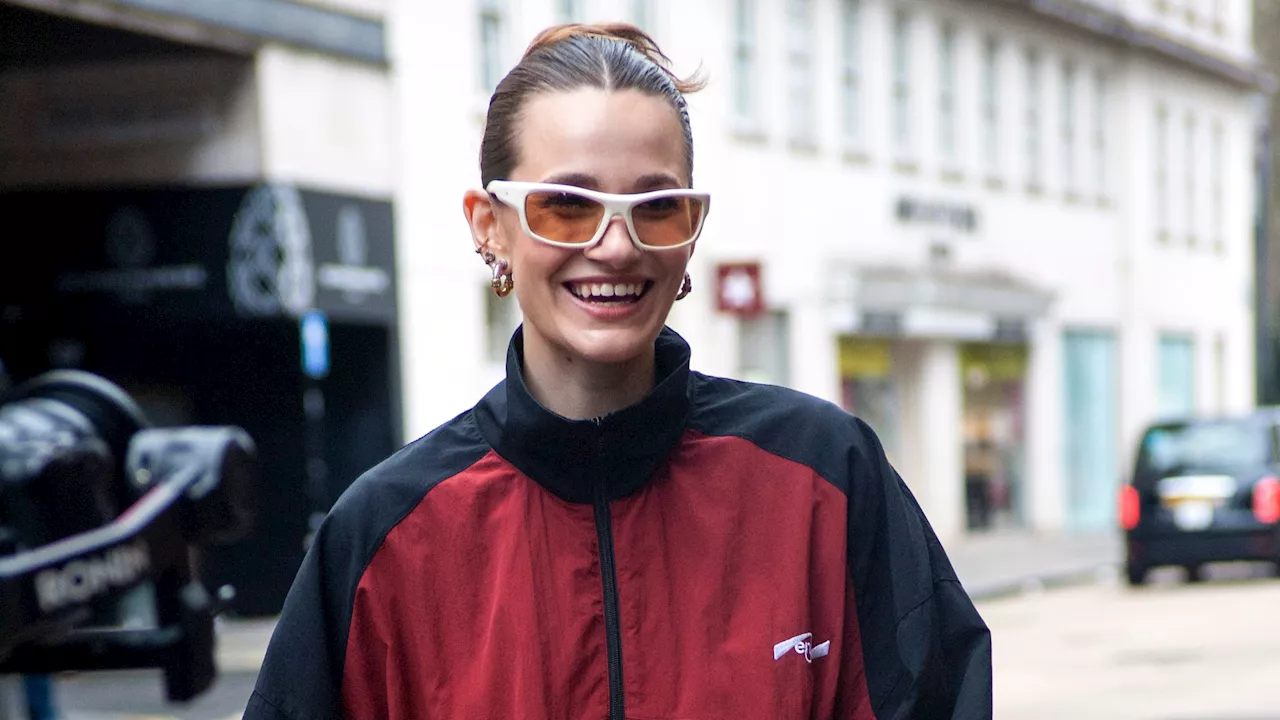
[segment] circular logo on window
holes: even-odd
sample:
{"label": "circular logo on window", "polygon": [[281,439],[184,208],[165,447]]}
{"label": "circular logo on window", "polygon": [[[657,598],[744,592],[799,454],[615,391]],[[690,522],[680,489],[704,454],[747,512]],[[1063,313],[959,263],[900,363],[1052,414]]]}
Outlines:
{"label": "circular logo on window", "polygon": [[230,258],[228,264],[228,289],[236,311],[249,315],[300,314],[313,305],[315,297],[315,275],[310,232],[300,194],[295,187],[266,185],[247,192],[234,219],[230,237]]}

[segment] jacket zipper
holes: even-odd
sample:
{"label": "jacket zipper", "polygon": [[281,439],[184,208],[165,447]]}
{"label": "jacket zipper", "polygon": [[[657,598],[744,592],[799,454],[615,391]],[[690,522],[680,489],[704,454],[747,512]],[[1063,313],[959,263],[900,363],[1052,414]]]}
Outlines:
{"label": "jacket zipper", "polygon": [[594,515],[597,532],[603,587],[610,702],[609,720],[624,720],[624,706],[621,639],[617,592],[617,582],[610,513],[603,480],[595,488]]}

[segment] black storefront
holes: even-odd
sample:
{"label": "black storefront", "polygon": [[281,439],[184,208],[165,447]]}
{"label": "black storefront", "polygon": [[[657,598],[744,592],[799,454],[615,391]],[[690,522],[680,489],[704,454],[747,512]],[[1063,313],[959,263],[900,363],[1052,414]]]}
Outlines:
{"label": "black storefront", "polygon": [[[207,550],[203,562],[210,585],[233,584],[239,593],[232,609],[245,616],[277,612],[304,552],[309,525],[359,473],[401,444],[393,223],[391,203],[278,185],[253,186],[27,190],[0,192],[0,206],[7,228],[0,250],[0,357],[16,381],[56,367],[77,367],[106,376],[135,395],[156,425],[235,424],[247,429],[259,446],[262,465],[258,526],[252,537],[234,546]],[[309,316],[325,320],[303,333],[301,319]]]}

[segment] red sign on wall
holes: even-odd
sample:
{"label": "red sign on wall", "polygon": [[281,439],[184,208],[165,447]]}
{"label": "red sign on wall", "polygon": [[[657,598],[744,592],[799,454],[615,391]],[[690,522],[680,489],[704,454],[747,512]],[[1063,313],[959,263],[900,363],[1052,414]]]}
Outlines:
{"label": "red sign on wall", "polygon": [[717,277],[716,286],[717,308],[720,312],[749,317],[763,313],[765,309],[761,267],[760,262],[737,262],[717,265]]}

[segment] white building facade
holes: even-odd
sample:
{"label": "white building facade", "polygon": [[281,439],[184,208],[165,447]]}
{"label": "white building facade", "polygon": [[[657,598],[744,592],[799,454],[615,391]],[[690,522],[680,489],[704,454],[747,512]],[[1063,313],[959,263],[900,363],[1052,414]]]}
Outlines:
{"label": "white building facade", "polygon": [[[500,377],[507,336],[519,319],[514,297],[500,300],[488,293],[488,271],[474,254],[461,209],[462,192],[479,183],[478,149],[489,92],[538,30],[561,20],[628,20],[649,29],[683,74],[701,68],[710,85],[690,98],[696,150],[695,185],[714,194],[714,206],[691,266],[695,291],[672,313],[671,324],[692,342],[696,370],[787,385],[843,405],[869,422],[944,539],[987,530],[1105,530],[1113,526],[1113,501],[1143,426],[1161,416],[1240,411],[1254,404],[1252,97],[1256,89],[1248,0],[1127,0],[1104,7],[1038,1],[1002,3],[898,0],[483,0],[437,4],[406,0],[388,10],[400,169],[396,187],[400,340],[406,437],[414,438],[473,404]],[[759,266],[766,312],[746,318],[717,310],[717,267],[744,262]]]}

